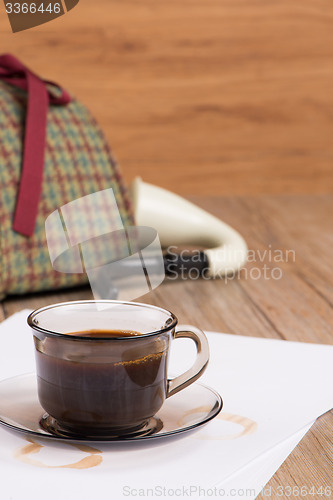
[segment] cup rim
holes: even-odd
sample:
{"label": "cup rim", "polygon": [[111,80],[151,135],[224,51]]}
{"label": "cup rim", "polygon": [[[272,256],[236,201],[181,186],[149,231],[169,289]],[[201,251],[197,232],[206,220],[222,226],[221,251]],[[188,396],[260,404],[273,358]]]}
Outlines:
{"label": "cup rim", "polygon": [[[156,306],[148,304],[137,302],[101,299],[99,300],[85,300],[69,301],[53,304],[36,309],[28,315],[27,320],[28,325],[34,330],[52,337],[56,337],[65,338],[69,340],[78,340],[88,342],[102,341],[107,342],[115,340],[128,341],[132,341],[136,339],[144,338],[153,336],[170,331],[177,325],[178,321],[177,317],[169,310]],[[39,313],[58,307],[79,304],[91,304],[101,303],[131,305],[160,311],[168,314],[171,320],[170,324],[161,329],[141,334],[140,336],[118,337],[114,337],[110,338],[94,336],[95,337],[91,337],[55,332],[41,327],[33,321]]]}

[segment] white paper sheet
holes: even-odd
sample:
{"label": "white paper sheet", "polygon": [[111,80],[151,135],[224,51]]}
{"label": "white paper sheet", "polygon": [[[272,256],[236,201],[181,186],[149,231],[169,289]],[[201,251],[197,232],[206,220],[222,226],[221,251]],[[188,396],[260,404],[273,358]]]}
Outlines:
{"label": "white paper sheet", "polygon": [[[132,497],[161,498],[181,495],[201,499],[210,488],[256,489],[242,498],[252,500],[287,456],[314,420],[332,407],[333,396],[332,387],[323,385],[323,380],[333,380],[333,347],[244,337],[218,333],[208,333],[211,355],[209,367],[201,380],[221,393],[224,401],[224,409],[218,417],[198,431],[176,439],[153,440],[142,444],[130,443],[95,446],[96,450],[83,451],[67,443],[52,443],[44,440],[34,440],[41,446],[29,444],[24,436],[0,428],[0,500],[43,500],[46,492],[48,500],[63,498],[87,500],[94,496],[102,500]],[[34,360],[32,336],[25,322],[28,311],[22,311],[0,324],[0,379],[34,371]],[[171,372],[181,372],[185,368],[184,359],[189,365],[194,348],[188,341],[178,340],[173,343]],[[81,470],[70,467],[83,459],[92,461],[93,467]]]}

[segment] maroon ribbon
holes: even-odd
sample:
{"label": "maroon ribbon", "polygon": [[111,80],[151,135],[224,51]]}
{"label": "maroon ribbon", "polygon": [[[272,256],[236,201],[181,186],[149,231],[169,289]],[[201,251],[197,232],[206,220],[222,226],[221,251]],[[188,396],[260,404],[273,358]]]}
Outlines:
{"label": "maroon ribbon", "polygon": [[[27,91],[27,107],[22,168],[20,183],[13,224],[13,230],[27,236],[33,236],[38,210],[38,206],[41,195],[45,153],[48,104],[67,105],[71,100],[70,95],[55,83],[41,79],[31,71],[12,55],[7,54],[0,56],[0,80],[19,88]],[[56,96],[51,93],[47,85],[60,89],[60,95]]]}

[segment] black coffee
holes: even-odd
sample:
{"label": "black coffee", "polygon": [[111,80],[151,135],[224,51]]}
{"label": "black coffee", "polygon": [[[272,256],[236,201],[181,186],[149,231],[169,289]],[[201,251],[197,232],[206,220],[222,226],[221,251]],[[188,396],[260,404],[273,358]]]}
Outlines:
{"label": "black coffee", "polygon": [[[142,336],[133,342],[128,338],[141,335],[134,331],[106,330],[69,333],[67,338],[61,339],[47,338],[40,340],[35,338],[38,379],[38,392],[40,403],[45,410],[64,425],[79,431],[88,428],[101,429],[105,428],[126,429],[137,426],[157,412],[163,404],[166,392],[166,364],[167,342],[160,338]],[[87,338],[87,341],[71,339],[72,334]],[[121,338],[111,343],[102,341],[116,337]]]}

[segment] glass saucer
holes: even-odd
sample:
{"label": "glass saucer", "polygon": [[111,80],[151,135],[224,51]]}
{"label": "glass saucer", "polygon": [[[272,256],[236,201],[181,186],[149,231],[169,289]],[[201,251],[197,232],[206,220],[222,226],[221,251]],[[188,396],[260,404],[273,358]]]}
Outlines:
{"label": "glass saucer", "polygon": [[196,429],[216,417],[221,410],[223,404],[221,396],[215,391],[209,387],[198,383],[193,384],[165,401],[160,411],[147,423],[147,427],[140,433],[119,436],[115,435],[98,437],[68,435],[57,428],[41,407],[37,395],[37,380],[35,374],[27,374],[4,380],[0,382],[0,424],[12,430],[39,437],[59,440],[82,441],[96,441],[111,442],[140,440],[166,437]]}

